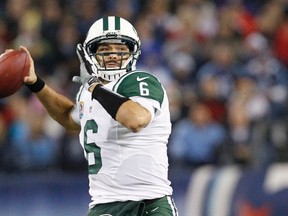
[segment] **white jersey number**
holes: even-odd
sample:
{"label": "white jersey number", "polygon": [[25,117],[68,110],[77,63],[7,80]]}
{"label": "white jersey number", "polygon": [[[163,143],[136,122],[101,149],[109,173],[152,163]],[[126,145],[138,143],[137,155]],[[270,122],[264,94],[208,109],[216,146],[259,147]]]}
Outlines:
{"label": "white jersey number", "polygon": [[143,96],[149,96],[150,93],[148,87],[147,89],[148,85],[146,82],[140,82],[139,85],[140,91],[140,95]]}

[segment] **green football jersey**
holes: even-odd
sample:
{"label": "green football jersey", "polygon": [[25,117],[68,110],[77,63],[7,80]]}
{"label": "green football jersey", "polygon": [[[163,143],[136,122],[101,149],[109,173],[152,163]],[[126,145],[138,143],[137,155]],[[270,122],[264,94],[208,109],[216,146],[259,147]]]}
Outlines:
{"label": "green football jersey", "polygon": [[81,145],[83,146],[84,152],[89,165],[89,184],[90,188],[89,192],[92,198],[90,208],[97,204],[119,201],[151,199],[173,194],[168,177],[167,143],[171,131],[171,127],[168,98],[165,90],[158,79],[150,73],[142,71],[135,71],[126,74],[116,81],[108,83],[104,87],[123,96],[127,97],[143,106],[151,112],[152,116],[152,120],[147,126],[137,133],[130,131],[111,117],[97,100],[91,100],[91,93],[84,89],[79,92],[77,98],[77,106],[73,114],[75,121],[81,125],[81,131],[79,135]]}

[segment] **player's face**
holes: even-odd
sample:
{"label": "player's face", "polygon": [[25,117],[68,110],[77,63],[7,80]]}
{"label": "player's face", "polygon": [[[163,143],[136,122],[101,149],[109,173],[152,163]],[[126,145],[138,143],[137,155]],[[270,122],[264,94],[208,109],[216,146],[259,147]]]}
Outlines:
{"label": "player's face", "polygon": [[127,45],[123,44],[119,44],[103,43],[98,47],[96,55],[96,58],[99,63],[101,67],[108,68],[120,68],[125,62],[129,57],[130,55],[129,49]]}

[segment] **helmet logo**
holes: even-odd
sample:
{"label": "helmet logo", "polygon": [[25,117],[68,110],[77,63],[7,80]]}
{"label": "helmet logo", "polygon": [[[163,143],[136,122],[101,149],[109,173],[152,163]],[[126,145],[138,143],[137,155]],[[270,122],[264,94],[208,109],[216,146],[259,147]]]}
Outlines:
{"label": "helmet logo", "polygon": [[116,37],[117,36],[117,32],[108,32],[107,34],[106,32],[106,37]]}

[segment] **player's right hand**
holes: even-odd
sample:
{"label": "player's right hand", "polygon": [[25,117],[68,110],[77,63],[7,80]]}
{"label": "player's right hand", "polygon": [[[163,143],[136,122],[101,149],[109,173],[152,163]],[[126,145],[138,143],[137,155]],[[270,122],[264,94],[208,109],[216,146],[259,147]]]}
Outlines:
{"label": "player's right hand", "polygon": [[24,51],[28,54],[30,63],[29,75],[24,77],[23,82],[26,84],[32,84],[36,82],[37,80],[37,76],[35,71],[34,62],[29,52],[26,47],[22,46],[20,46],[20,49]]}

